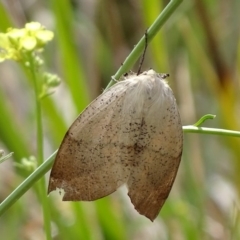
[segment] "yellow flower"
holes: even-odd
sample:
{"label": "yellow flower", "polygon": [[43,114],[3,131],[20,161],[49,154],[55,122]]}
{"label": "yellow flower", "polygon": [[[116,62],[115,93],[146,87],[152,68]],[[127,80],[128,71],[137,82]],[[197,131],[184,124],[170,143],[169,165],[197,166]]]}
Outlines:
{"label": "yellow flower", "polygon": [[42,48],[50,41],[52,40],[54,36],[53,32],[46,30],[44,26],[37,22],[33,22],[29,23],[26,23],[25,28],[19,29],[13,28],[9,28],[5,34],[4,33],[0,33],[0,62],[1,62],[7,59],[10,59],[18,61],[22,60],[22,56],[25,52],[29,52],[41,49]]}

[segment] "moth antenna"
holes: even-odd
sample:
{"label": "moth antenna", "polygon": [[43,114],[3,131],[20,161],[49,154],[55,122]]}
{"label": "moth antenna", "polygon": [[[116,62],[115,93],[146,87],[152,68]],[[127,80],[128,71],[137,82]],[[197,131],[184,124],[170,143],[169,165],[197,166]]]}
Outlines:
{"label": "moth antenna", "polygon": [[166,79],[167,78],[171,75],[167,73],[165,73],[161,75],[162,79]]}
{"label": "moth antenna", "polygon": [[148,29],[146,30],[144,36],[145,34],[145,45],[144,49],[140,62],[139,67],[137,73],[137,75],[139,75],[141,71],[142,66],[144,61],[145,56],[147,47],[148,45]]}

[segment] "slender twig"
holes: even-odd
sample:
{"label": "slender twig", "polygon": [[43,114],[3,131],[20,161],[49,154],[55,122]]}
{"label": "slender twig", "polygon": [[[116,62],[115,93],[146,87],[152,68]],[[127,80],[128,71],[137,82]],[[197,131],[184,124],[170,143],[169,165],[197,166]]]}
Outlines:
{"label": "slender twig", "polygon": [[[154,37],[157,33],[158,33],[160,29],[166,21],[172,14],[181,3],[184,0],[173,0],[169,2],[169,3],[154,22],[148,29],[148,42],[149,44]],[[145,35],[144,35],[137,44],[131,52],[127,57],[124,62],[113,77],[113,79],[117,80],[124,74],[129,71],[136,62],[141,55],[145,45]],[[116,81],[111,80],[106,88],[108,88],[113,85]]]}
{"label": "slender twig", "polygon": [[203,124],[206,120],[213,119],[217,116],[216,115],[208,114],[205,115],[198,120],[195,124],[192,124],[197,127],[198,127]]}
{"label": "slender twig", "polygon": [[43,177],[51,168],[55,157],[57,152],[57,150],[45,161],[30,175],[15,189],[14,190],[0,205],[0,216],[8,209],[26,192],[31,188],[33,184]]}
{"label": "slender twig", "polygon": [[[39,80],[36,73],[36,68],[34,62],[34,57],[30,53],[28,58],[30,64],[29,68],[31,73],[31,77],[33,82],[35,97],[36,120],[37,130],[37,156],[38,164],[40,165],[42,164],[44,160],[43,153],[43,136],[42,117],[42,113],[41,102],[39,96],[40,92],[39,85]],[[46,238],[47,240],[51,240],[51,222],[48,204],[46,197],[46,193],[45,178],[42,178],[40,182],[39,183],[39,193],[42,205],[43,213],[44,223]]]}
{"label": "slender twig", "polygon": [[240,131],[229,130],[216,128],[198,127],[191,125],[187,126],[185,126],[183,127],[183,131],[186,133],[195,133],[206,134],[217,135],[233,137],[240,137]]}
{"label": "slender twig", "polygon": [[10,158],[14,153],[12,152],[4,156],[0,156],[0,163],[2,163]]}

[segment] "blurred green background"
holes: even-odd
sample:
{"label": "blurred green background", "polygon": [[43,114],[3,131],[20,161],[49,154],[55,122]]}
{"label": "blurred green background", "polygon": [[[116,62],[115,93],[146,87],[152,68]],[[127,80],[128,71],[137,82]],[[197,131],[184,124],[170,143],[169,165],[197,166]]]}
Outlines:
{"label": "blurred green background", "polygon": [[[48,199],[51,207],[52,233],[53,239],[82,239],[87,240],[124,239],[139,240],[171,239],[175,240],[184,239],[240,239],[240,205],[239,201],[240,189],[240,140],[232,137],[192,134],[184,134],[184,150],[182,160],[177,177],[170,195],[154,224],[136,212],[130,202],[124,188],[105,198],[94,202],[62,202],[58,193],[52,193]],[[1,0],[0,5],[0,31],[5,32],[8,27],[23,28],[26,22],[37,21],[56,34],[54,39],[43,52],[47,70],[60,76],[63,81],[52,96],[43,99],[45,159],[56,150],[69,126],[90,101],[100,94],[135,45],[169,1],[157,0],[104,0],[100,1],[76,0],[41,1],[33,0]],[[152,68],[158,72],[170,73],[169,83],[173,90],[178,103],[183,125],[194,124],[203,114],[210,113],[217,115],[215,119],[204,123],[204,126],[236,130],[240,130],[240,27],[240,0],[227,1],[223,0],[202,1],[184,0],[180,6],[149,45],[144,63],[143,70]],[[24,157],[36,154],[35,115],[32,85],[18,64],[9,61],[0,64],[0,149],[4,149],[6,153],[14,151],[14,156],[0,165],[0,201],[4,200],[31,172],[14,165]],[[1,240],[32,240],[45,239],[41,203],[34,187],[0,218],[0,228]],[[136,71],[138,64],[131,70]]]}

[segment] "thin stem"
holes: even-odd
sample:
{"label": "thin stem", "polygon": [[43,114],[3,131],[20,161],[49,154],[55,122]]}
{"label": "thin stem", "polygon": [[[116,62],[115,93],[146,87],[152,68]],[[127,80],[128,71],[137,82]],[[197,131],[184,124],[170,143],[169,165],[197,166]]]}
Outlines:
{"label": "thin stem", "polygon": [[57,152],[57,150],[45,161],[30,175],[15,189],[14,190],[0,205],[0,216],[7,210],[26,192],[31,188],[33,184],[43,177],[51,168]]}
{"label": "thin stem", "polygon": [[240,132],[238,131],[229,130],[214,128],[198,127],[191,125],[187,126],[185,126],[183,127],[183,131],[186,133],[192,133],[209,134],[216,135],[227,136],[236,137],[240,137]]}
{"label": "thin stem", "polygon": [[[39,86],[39,82],[35,70],[36,72],[34,61],[34,56],[29,56],[30,67],[29,68],[31,73],[31,77],[33,81],[35,98],[36,119],[37,131],[37,156],[38,164],[40,165],[42,164],[44,160],[43,153],[43,136],[42,117],[42,113],[41,104],[39,96],[40,92]],[[46,237],[47,240],[51,240],[51,225],[50,214],[48,204],[46,197],[46,193],[45,178],[43,177],[39,183],[39,193],[42,205],[43,211],[44,224]]]}
{"label": "thin stem", "polygon": [[12,152],[4,156],[0,156],[0,164],[9,159],[14,153]]}
{"label": "thin stem", "polygon": [[[154,37],[157,33],[158,33],[160,29],[166,21],[172,14],[181,3],[184,0],[171,0],[170,2],[164,9],[158,17],[150,27],[147,32],[147,38],[149,44]],[[143,50],[144,50],[145,44],[145,35],[144,35],[137,44],[132,51],[125,60],[121,67],[119,68],[117,72],[112,78],[117,80],[125,73],[129,71],[141,55]],[[107,86],[105,90],[111,86],[116,82],[113,80],[111,80]]]}
{"label": "thin stem", "polygon": [[197,127],[198,127],[203,124],[206,120],[213,119],[217,116],[216,115],[208,114],[205,115],[198,120],[195,124],[192,124]]}

